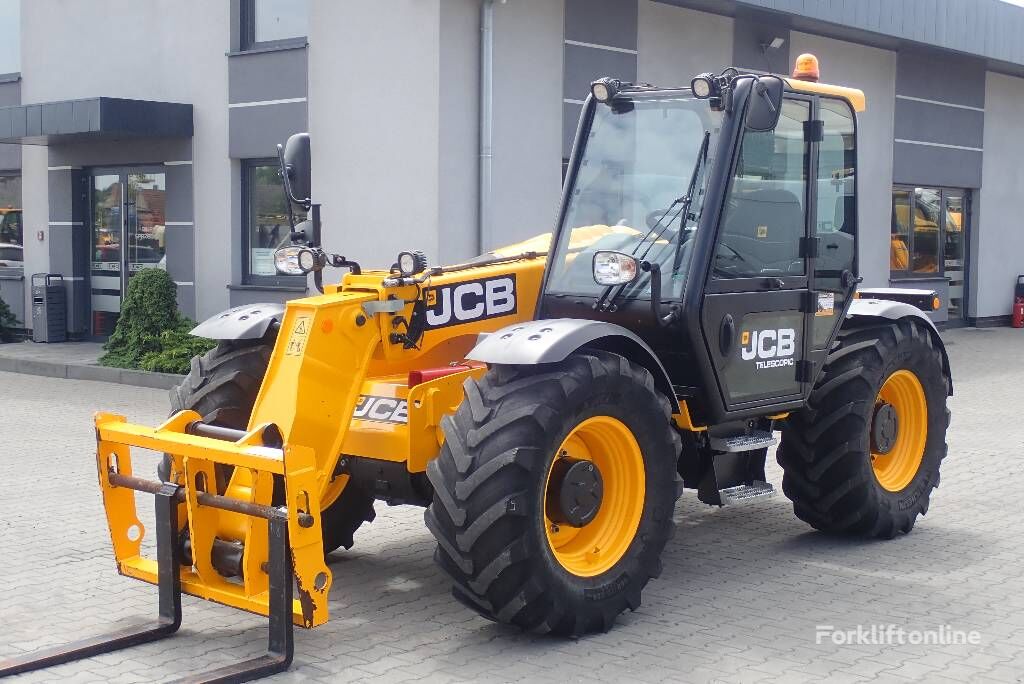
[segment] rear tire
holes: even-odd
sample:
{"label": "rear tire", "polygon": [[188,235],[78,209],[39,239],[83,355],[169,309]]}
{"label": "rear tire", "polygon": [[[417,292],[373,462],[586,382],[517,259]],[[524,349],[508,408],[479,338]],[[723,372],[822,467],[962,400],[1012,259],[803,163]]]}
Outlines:
{"label": "rear tire", "polygon": [[[793,503],[795,515],[815,528],[832,534],[887,538],[910,532],[919,516],[927,513],[931,491],[938,485],[940,464],[947,452],[945,436],[950,414],[945,405],[950,386],[941,353],[928,330],[911,319],[842,330],[806,408],[786,420],[777,457],[784,470],[783,491]],[[899,418],[898,437],[877,433],[873,442],[873,427],[887,398],[893,401]],[[892,387],[910,388],[894,396]],[[905,460],[891,468],[895,456]],[[878,439],[889,444],[879,450]]]}
{"label": "rear tire", "polygon": [[[424,521],[439,542],[434,558],[453,580],[453,595],[486,618],[539,632],[572,635],[608,630],[621,611],[639,608],[643,586],[661,571],[660,555],[673,530],[676,470],[681,441],[671,425],[670,402],[655,389],[651,373],[620,356],[598,351],[583,351],[559,363],[533,367],[493,366],[480,381],[466,380],[466,397],[455,414],[442,420],[446,441],[439,456],[428,465],[427,473],[436,493]],[[559,458],[588,460],[600,468],[603,487],[600,509],[583,525],[552,525],[546,496]],[[592,538],[601,542],[593,557],[588,556]]]}
{"label": "rear tire", "polygon": [[[221,341],[213,350],[192,359],[190,372],[181,383],[170,391],[171,414],[184,410],[194,410],[203,416],[204,421],[219,426],[242,430],[246,429],[264,376],[268,367],[276,337],[275,333],[269,333],[265,338],[253,340]],[[322,528],[324,552],[329,553],[340,547],[351,548],[355,531],[365,522],[371,522],[375,516],[373,496],[354,486],[346,486],[339,497],[322,513]],[[158,467],[158,474],[163,482],[170,477],[170,460],[166,455]],[[225,485],[230,476],[230,466],[225,466],[217,476]],[[280,486],[275,482],[275,498],[283,499]]]}

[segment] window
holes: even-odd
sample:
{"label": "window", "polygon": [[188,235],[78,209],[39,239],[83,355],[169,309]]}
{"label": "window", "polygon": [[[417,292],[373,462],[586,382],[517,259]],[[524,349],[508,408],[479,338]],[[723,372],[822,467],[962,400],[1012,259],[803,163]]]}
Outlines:
{"label": "window", "polygon": [[893,190],[891,233],[890,268],[894,279],[921,277],[962,277],[964,255],[963,222],[966,191],[931,188],[896,186]]}
{"label": "window", "polygon": [[242,49],[281,46],[303,43],[308,34],[309,16],[309,0],[242,0]]}
{"label": "window", "polygon": [[20,72],[20,0],[0,0],[0,74],[7,74]]}
{"label": "window", "polygon": [[809,119],[809,102],[797,100],[784,100],[778,126],[770,132],[745,132],[739,159],[724,213],[714,267],[714,276],[718,279],[795,276],[805,275],[805,262],[800,253],[800,242],[805,233],[805,190],[807,174],[808,146],[804,139],[804,122]]}
{"label": "window", "polygon": [[[276,250],[290,243],[290,228],[288,218],[288,208],[281,182],[277,159],[249,160],[243,163],[243,267],[245,284],[305,286],[305,278],[301,276],[282,276],[277,274],[274,264],[273,255]],[[296,223],[306,219],[306,215],[301,209],[292,207]]]}
{"label": "window", "polygon": [[21,176],[13,174],[0,174],[0,268],[21,268],[23,264],[23,254],[24,236],[23,215],[21,206]]}
{"label": "window", "polygon": [[818,117],[823,121],[823,137],[819,147],[817,182],[817,209],[815,234],[819,241],[818,255],[815,262],[815,287],[818,305],[813,328],[813,346],[819,350],[826,345],[835,323],[835,316],[840,315],[845,307],[846,288],[843,282],[843,271],[854,272],[856,224],[855,176],[856,162],[854,116],[849,106],[841,101],[821,98]]}

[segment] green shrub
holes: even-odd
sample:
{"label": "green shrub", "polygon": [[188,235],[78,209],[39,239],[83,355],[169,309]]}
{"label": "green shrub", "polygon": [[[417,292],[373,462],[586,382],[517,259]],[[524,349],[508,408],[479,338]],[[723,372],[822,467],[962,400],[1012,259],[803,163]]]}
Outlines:
{"label": "green shrub", "polygon": [[160,335],[160,351],[147,353],[142,359],[139,367],[143,370],[157,372],[185,374],[189,371],[192,357],[204,354],[214,346],[215,342],[207,339],[189,335],[188,331],[194,326],[193,322],[186,319],[187,324],[178,329],[166,331]]}
{"label": "green shrub", "polygon": [[176,286],[170,276],[162,269],[146,269],[131,277],[122,306],[122,310],[113,334],[105,345],[106,354],[99,359],[100,365],[175,373],[187,373],[192,356],[203,353],[216,345],[214,341],[188,336],[188,332],[195,324],[178,312],[176,301]]}
{"label": "green shrub", "polygon": [[0,343],[11,340],[12,328],[17,327],[18,322],[6,303],[0,298]]}

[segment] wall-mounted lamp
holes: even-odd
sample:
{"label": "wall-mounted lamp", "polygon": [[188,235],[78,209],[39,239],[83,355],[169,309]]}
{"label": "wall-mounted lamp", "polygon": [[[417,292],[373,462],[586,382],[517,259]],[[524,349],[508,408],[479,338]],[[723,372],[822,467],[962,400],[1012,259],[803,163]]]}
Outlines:
{"label": "wall-mounted lamp", "polygon": [[783,46],[785,42],[785,39],[780,37],[774,37],[771,41],[763,43],[761,45],[762,52],[766,51],[769,49],[777,50]]}

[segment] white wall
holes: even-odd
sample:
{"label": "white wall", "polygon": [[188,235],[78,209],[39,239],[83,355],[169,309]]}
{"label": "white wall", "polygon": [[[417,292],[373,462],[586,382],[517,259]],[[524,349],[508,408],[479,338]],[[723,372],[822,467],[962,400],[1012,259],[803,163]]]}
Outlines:
{"label": "white wall", "polygon": [[638,80],[661,86],[688,86],[693,76],[706,71],[719,71],[731,63],[733,48],[733,22],[732,18],[677,7],[650,0],[640,0],[638,7]]}
{"label": "white wall", "polygon": [[[22,103],[28,103],[102,96],[189,103],[194,107],[193,155],[197,312],[202,318],[228,306],[225,273],[231,271],[230,231],[230,163],[228,156],[227,60],[224,55],[229,47],[229,3],[198,0],[151,0],[145,3],[128,0],[34,0],[22,3],[22,35],[37,37],[22,43]],[[24,187],[28,228],[33,233],[47,223],[45,148],[25,148]],[[40,245],[33,238],[25,271],[36,268]]]}
{"label": "white wall", "polygon": [[858,172],[859,264],[865,287],[888,286],[891,218],[896,59],[896,53],[793,31],[791,35],[790,55],[811,52],[819,58],[822,81],[862,89],[866,94],[867,110],[858,116]]}
{"label": "white wall", "polygon": [[975,202],[977,222],[972,228],[973,232],[970,278],[972,282],[969,315],[973,317],[1005,316],[1010,313],[1016,276],[1024,273],[1024,221],[1020,208],[1021,193],[1024,188],[1024,137],[1021,133],[1021,104],[1024,100],[1024,79],[988,72],[986,78],[984,148],[980,202]]}
{"label": "white wall", "polygon": [[487,250],[551,231],[556,220],[561,188],[562,99],[564,0],[514,0],[506,3],[495,1],[493,187],[492,230],[482,246]]}
{"label": "white wall", "polygon": [[440,22],[440,97],[439,180],[439,254],[427,255],[441,263],[454,263],[464,261],[477,254],[479,142],[479,100],[480,0],[442,0]]}
{"label": "white wall", "polygon": [[309,124],[313,145],[313,196],[323,203],[324,246],[359,261],[366,267],[389,267],[400,250],[421,249],[433,258],[439,253],[439,45],[441,0],[345,0],[313,0],[309,43]]}

